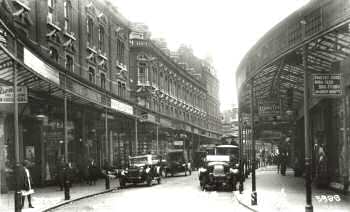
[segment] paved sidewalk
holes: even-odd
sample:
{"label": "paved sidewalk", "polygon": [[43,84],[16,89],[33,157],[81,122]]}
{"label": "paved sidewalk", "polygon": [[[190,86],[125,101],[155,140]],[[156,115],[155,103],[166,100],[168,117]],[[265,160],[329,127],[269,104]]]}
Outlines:
{"label": "paved sidewalk", "polygon": [[[251,174],[244,184],[244,191],[241,195],[237,190],[235,193],[237,200],[243,205],[249,208],[253,211],[267,211],[271,212],[278,211],[286,212],[305,211],[305,205],[306,201],[305,192],[305,182],[303,177],[294,177],[294,172],[290,169],[287,170],[286,176],[283,176],[277,173],[275,165],[261,168],[256,171],[256,186],[258,206],[251,206]],[[312,201],[315,212],[346,212],[350,211],[350,197],[334,191],[325,189],[323,190],[313,187],[312,192]]]}
{"label": "paved sidewalk", "polygon": [[[109,192],[119,187],[119,181],[114,178],[110,180],[110,189],[108,190],[105,189],[105,180],[101,179],[97,181],[96,185],[89,186],[85,182],[80,184],[78,183],[74,184],[70,190],[70,200],[64,200],[64,191],[60,191],[58,187],[53,186],[41,188],[33,189],[36,191],[32,196],[32,203],[35,208],[28,208],[28,203],[26,197],[24,208],[21,210],[25,212],[44,211],[50,208],[61,204],[68,203],[77,199],[78,199],[99,194],[103,192]],[[13,191],[6,194],[0,194],[0,212],[14,212],[14,193]]]}

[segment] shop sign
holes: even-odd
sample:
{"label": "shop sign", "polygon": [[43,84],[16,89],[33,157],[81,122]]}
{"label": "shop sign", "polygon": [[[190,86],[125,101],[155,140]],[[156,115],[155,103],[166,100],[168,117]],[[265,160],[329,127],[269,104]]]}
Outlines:
{"label": "shop sign", "polygon": [[[0,86],[0,103],[13,103],[14,101],[14,90],[13,86]],[[17,89],[17,99],[18,103],[27,103],[28,101],[27,88],[24,86],[18,86]]]}
{"label": "shop sign", "polygon": [[129,105],[114,99],[111,99],[111,108],[115,110],[123,112],[129,114],[133,115],[133,107]]}
{"label": "shop sign", "polygon": [[100,105],[104,105],[109,106],[108,103],[107,98],[103,95],[87,87],[73,81],[69,79],[67,79],[67,88],[74,93],[82,97],[87,99]]}
{"label": "shop sign", "polygon": [[184,142],[181,140],[175,140],[174,142],[173,140],[173,145],[176,146],[183,146]]}
{"label": "shop sign", "polygon": [[276,99],[264,99],[260,101],[259,100],[258,108],[258,112],[260,116],[273,116],[280,115],[280,101]]}
{"label": "shop sign", "polygon": [[343,95],[343,76],[341,73],[333,74],[313,74],[312,77],[312,96],[333,97],[339,97]]}
{"label": "shop sign", "polygon": [[25,65],[26,65],[32,69],[34,71],[43,77],[59,85],[60,83],[59,76],[59,72],[47,64],[29,51],[28,49],[24,48],[24,56],[23,54],[24,59],[23,61]]}

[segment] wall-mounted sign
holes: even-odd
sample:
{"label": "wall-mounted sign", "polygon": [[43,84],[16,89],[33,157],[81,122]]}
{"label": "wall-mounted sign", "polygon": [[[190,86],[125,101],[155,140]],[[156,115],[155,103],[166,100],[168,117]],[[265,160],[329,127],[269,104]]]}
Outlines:
{"label": "wall-mounted sign", "polygon": [[80,84],[80,83],[69,78],[67,78],[66,81],[66,88],[75,94],[91,101],[100,105],[106,106],[110,106],[110,98],[108,98],[104,95],[84,85]]}
{"label": "wall-mounted sign", "polygon": [[333,97],[339,97],[343,95],[343,76],[341,73],[333,74],[313,74],[312,77],[312,96]]}
{"label": "wall-mounted sign", "polygon": [[119,111],[129,114],[133,115],[133,107],[129,105],[114,99],[111,99],[111,108],[116,110]]}
{"label": "wall-mounted sign", "polygon": [[[14,101],[14,90],[13,86],[0,86],[0,103],[13,103]],[[17,89],[17,99],[18,103],[27,103],[28,101],[27,88],[24,86],[18,86]]]}
{"label": "wall-mounted sign", "polygon": [[23,61],[25,65],[26,65],[32,69],[34,71],[43,77],[57,84],[60,84],[59,76],[59,72],[47,64],[39,58],[30,52],[28,49],[24,48],[24,56],[23,54],[24,59]]}
{"label": "wall-mounted sign", "polygon": [[280,115],[280,101],[276,99],[264,99],[260,101],[259,100],[258,108],[258,112],[260,116],[273,116]]}

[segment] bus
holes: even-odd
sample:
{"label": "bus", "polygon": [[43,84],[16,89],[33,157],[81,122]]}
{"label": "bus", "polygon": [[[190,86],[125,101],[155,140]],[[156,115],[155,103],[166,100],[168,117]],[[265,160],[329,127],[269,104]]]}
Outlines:
{"label": "bus", "polygon": [[229,155],[230,157],[230,161],[234,163],[239,163],[239,147],[236,145],[229,145],[225,144],[227,145],[221,145],[215,146],[214,151],[215,155]]}

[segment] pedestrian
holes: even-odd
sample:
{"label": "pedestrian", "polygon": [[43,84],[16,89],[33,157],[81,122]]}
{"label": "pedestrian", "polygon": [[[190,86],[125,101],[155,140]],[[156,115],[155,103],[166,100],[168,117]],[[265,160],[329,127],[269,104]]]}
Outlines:
{"label": "pedestrian", "polygon": [[283,152],[280,157],[280,170],[282,175],[284,176],[286,175],[286,171],[287,159],[286,153]]}
{"label": "pedestrian", "polygon": [[95,186],[98,176],[98,171],[99,173],[97,166],[96,168],[95,162],[96,161],[92,160],[91,161],[88,168],[89,176],[89,185],[90,185],[94,184]]}
{"label": "pedestrian", "polygon": [[60,157],[57,163],[57,184],[59,185],[60,191],[62,191],[64,186],[64,170],[66,166],[64,159],[64,157]]}
{"label": "pedestrian", "polygon": [[279,174],[280,173],[281,163],[281,158],[280,154],[276,154],[275,156],[277,167],[277,173]]}
{"label": "pedestrian", "polygon": [[21,198],[21,208],[25,207],[24,206],[25,198],[27,196],[29,208],[34,208],[31,202],[31,194],[35,193],[32,187],[33,183],[29,169],[29,161],[25,160],[24,162],[23,160],[22,166],[20,166],[18,167],[16,176],[17,190],[22,192],[21,193],[22,197]]}
{"label": "pedestrian", "polygon": [[64,181],[66,184],[67,185],[70,187],[72,187],[72,182],[74,178],[74,171],[72,167],[72,163],[70,162],[66,164],[64,171]]}

